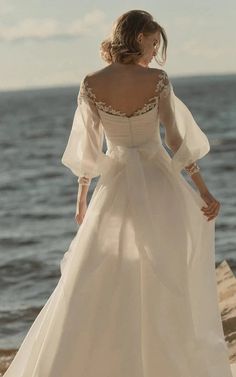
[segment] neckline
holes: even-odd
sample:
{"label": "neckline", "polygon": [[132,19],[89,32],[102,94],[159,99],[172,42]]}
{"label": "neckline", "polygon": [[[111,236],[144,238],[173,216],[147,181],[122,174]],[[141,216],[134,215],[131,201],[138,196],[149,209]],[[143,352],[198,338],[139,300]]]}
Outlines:
{"label": "neckline", "polygon": [[[132,114],[128,115],[120,110],[113,109],[111,105],[107,105],[104,101],[98,101],[96,95],[93,91],[92,86],[91,88],[86,80],[86,76],[84,77],[80,86],[80,95],[90,98],[98,110],[106,114],[113,116],[120,117],[128,119],[141,116],[157,108],[158,103],[158,99],[161,91],[165,85],[165,80],[167,77],[166,71],[161,71],[160,75],[155,87],[155,91],[156,95],[148,99],[146,103],[142,107],[135,110]],[[150,109],[144,111],[147,106],[155,105]],[[103,109],[100,108],[103,107]]]}
{"label": "neckline", "polygon": [[[151,109],[144,112],[140,114],[133,114],[128,116],[128,115],[113,114],[113,113],[105,111],[99,108],[98,107],[98,111],[103,113],[107,115],[106,116],[116,117],[117,118],[126,118],[124,119],[137,118],[146,115],[146,114],[151,112],[157,109],[158,102],[157,104],[157,101]],[[140,110],[136,110],[135,112],[141,110],[143,109],[138,109]]]}

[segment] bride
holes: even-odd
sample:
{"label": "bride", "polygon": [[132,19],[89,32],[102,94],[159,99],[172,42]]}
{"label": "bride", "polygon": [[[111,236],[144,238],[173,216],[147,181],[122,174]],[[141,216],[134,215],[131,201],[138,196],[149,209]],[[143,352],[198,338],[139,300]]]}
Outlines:
{"label": "bride", "polygon": [[[104,68],[86,75],[81,82],[75,114],[68,141],[61,160],[79,180],[75,219],[80,226],[68,249],[60,262],[61,276],[56,287],[32,325],[4,377],[231,377],[236,374],[230,364],[219,311],[215,271],[215,220],[220,210],[220,203],[209,191],[201,175],[197,161],[206,155],[210,149],[208,138],[195,121],[189,109],[175,94],[173,86],[166,71],[148,66],[162,44],[162,65],[166,60],[167,40],[165,31],[147,11],[131,10],[120,16],[114,24],[111,34],[101,45],[101,55],[108,65]],[[87,195],[91,179],[100,176],[88,206]],[[181,173],[184,168],[194,182],[194,188],[187,182]],[[107,144],[106,154],[102,151],[104,136]],[[160,133],[161,125],[165,133],[163,145]]]}

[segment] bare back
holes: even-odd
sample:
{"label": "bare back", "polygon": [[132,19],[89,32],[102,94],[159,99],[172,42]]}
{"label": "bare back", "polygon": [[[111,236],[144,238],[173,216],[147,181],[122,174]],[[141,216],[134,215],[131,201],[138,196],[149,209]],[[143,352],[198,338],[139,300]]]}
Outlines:
{"label": "bare back", "polygon": [[91,94],[97,103],[104,103],[107,107],[127,115],[128,117],[132,115],[147,104],[154,103],[156,99],[158,88],[158,83],[163,72],[163,70],[152,68],[146,68],[139,66],[126,66],[123,64],[115,65],[117,64],[112,64],[103,69],[87,75],[85,80]]}

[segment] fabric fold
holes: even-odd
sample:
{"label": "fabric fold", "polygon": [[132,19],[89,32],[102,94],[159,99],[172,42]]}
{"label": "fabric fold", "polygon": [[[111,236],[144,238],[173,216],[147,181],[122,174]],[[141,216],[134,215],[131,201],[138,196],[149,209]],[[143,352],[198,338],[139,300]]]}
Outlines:
{"label": "fabric fold", "polygon": [[208,137],[201,129],[195,120],[191,112],[182,100],[181,101],[175,93],[171,82],[167,78],[167,83],[160,95],[159,108],[159,115],[161,124],[165,127],[165,144],[172,150],[174,150],[171,163],[173,169],[179,172],[187,166],[205,156],[209,152],[210,148]]}
{"label": "fabric fold", "polygon": [[73,172],[72,173],[78,177],[86,177],[91,179],[102,174],[106,170],[107,160],[105,155],[102,150],[104,138],[104,130],[101,123],[101,120],[96,107],[92,100],[86,95],[84,85],[84,79],[82,81],[77,99],[77,107],[75,111],[71,129],[66,147],[60,161]]}
{"label": "fabric fold", "polygon": [[[154,157],[158,151],[163,146],[159,142],[151,140],[139,146],[131,147],[118,146],[109,151],[108,156],[124,164],[127,187],[127,191],[129,194],[129,199],[131,206],[133,222],[140,245],[140,252],[143,252],[150,262],[151,266],[161,283],[174,294],[184,297],[187,293],[187,250],[182,250],[179,254],[179,249],[173,250],[164,250],[160,245],[160,230],[155,227],[149,196],[147,189],[142,163],[142,158],[150,159]],[[172,259],[170,264],[170,254]]]}

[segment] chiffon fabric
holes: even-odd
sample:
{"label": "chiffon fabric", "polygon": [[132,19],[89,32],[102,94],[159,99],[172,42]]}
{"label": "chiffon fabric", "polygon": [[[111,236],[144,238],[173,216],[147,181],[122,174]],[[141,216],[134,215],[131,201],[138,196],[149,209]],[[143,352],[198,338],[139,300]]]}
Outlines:
{"label": "chiffon fabric", "polygon": [[[236,377],[235,365],[230,365],[228,351],[224,336],[218,302],[215,268],[215,219],[208,222],[200,209],[206,205],[198,192],[184,178],[181,172],[184,167],[204,157],[210,150],[208,138],[195,121],[189,109],[176,95],[166,72],[161,70],[154,104],[143,107],[137,115],[127,116],[97,100],[85,77],[81,84],[73,123],[62,161],[79,179],[99,177],[83,221],[60,262],[61,278],[29,330],[5,376],[10,377],[215,377]],[[160,125],[164,125],[166,146],[177,150],[171,157],[161,140]],[[102,151],[104,136],[107,144],[106,154]]]}

